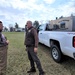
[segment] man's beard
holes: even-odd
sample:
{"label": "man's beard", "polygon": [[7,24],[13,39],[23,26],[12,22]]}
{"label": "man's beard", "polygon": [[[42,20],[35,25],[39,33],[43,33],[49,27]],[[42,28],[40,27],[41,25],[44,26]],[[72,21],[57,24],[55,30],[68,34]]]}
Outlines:
{"label": "man's beard", "polygon": [[0,32],[2,32],[2,29],[0,29]]}

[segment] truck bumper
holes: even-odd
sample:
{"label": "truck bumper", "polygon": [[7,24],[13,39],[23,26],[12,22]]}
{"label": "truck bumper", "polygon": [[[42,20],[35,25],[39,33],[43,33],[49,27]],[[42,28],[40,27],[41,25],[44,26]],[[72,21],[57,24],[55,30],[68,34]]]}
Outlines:
{"label": "truck bumper", "polygon": [[63,51],[64,49],[63,54],[68,56],[74,59],[75,59],[75,48],[71,47],[64,47]]}

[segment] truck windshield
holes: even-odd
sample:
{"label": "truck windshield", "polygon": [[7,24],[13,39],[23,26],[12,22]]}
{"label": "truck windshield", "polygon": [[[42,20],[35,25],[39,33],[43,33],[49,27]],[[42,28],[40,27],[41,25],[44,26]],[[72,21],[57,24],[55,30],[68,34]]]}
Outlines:
{"label": "truck windshield", "polygon": [[40,31],[44,30],[44,26],[42,25],[39,26],[39,31]]}

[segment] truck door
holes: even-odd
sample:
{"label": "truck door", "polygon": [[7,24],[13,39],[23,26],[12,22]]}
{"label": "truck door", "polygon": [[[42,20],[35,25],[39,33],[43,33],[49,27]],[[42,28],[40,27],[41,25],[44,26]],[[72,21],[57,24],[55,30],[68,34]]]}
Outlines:
{"label": "truck door", "polygon": [[49,34],[50,30],[49,32],[49,27],[50,26],[46,25],[45,32],[43,34],[44,38],[43,42],[45,45],[50,47],[50,40],[49,42],[50,36],[49,38],[50,32]]}
{"label": "truck door", "polygon": [[44,41],[44,35],[43,37],[44,29],[44,25],[40,25],[39,30],[39,34],[38,35],[40,44],[41,43],[45,42]]}

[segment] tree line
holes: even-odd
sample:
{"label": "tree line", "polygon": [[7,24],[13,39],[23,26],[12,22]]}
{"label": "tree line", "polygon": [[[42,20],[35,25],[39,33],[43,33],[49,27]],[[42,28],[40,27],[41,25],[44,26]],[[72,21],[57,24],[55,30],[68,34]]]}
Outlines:
{"label": "tree line", "polygon": [[[14,30],[20,28],[18,23],[16,22],[14,26],[14,28],[12,24],[9,25],[9,29],[5,26],[3,30],[6,31],[10,31],[11,32],[16,31]],[[33,27],[35,27],[37,29],[39,25],[39,22],[38,21],[34,21],[33,23]]]}

